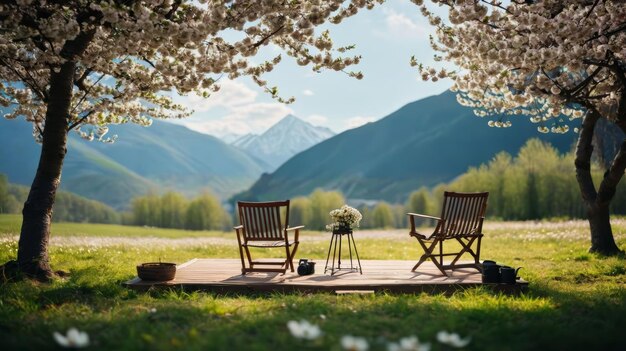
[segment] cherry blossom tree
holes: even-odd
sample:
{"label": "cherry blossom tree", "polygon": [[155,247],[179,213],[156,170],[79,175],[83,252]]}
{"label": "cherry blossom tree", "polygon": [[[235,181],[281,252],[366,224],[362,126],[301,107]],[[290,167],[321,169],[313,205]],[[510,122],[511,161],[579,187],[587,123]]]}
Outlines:
{"label": "cherry blossom tree", "polygon": [[458,71],[421,66],[412,58],[412,64],[419,67],[423,80],[436,80],[449,77],[454,80],[453,90],[458,91],[458,101],[463,105],[472,107],[478,116],[490,118],[489,126],[505,128],[520,119],[529,119],[538,125],[539,132],[568,133],[571,129],[578,134],[575,163],[576,175],[587,211],[591,235],[591,252],[609,255],[621,252],[615,243],[609,217],[609,206],[626,168],[626,141],[621,141],[621,146],[597,187],[592,179],[590,170],[593,145],[594,128],[599,120],[605,120],[626,132],[626,6],[625,1],[599,0],[512,0],[507,2],[478,0],[431,0],[435,3],[449,8],[449,22],[444,21],[418,0],[413,0],[436,29],[436,36],[430,42],[436,53],[435,59],[447,61],[457,65]]}
{"label": "cherry blossom tree", "polygon": [[359,80],[363,74],[346,70],[359,62],[360,57],[345,54],[351,47],[335,47],[328,31],[314,30],[326,22],[337,24],[364,8],[371,8],[382,0],[302,0],[286,1],[252,0],[193,1],[187,0],[118,0],[98,1],[76,0],[1,0],[0,5],[0,104],[10,111],[4,116],[9,119],[22,118],[33,124],[33,138],[43,145],[37,171],[24,207],[17,259],[5,265],[5,270],[18,270],[36,278],[47,279],[53,276],[49,261],[48,246],[53,205],[60,182],[68,132],[75,131],[85,139],[112,142],[115,138],[107,136],[109,124],[134,123],[148,126],[153,118],[178,118],[187,116],[192,112],[172,102],[167,92],[182,94],[194,93],[206,97],[218,90],[220,77],[233,79],[248,75],[264,90],[280,101],[291,102],[279,96],[277,90],[262,79],[263,74],[272,70],[282,59],[279,55],[255,64],[251,57],[268,57],[258,54],[264,46],[273,45],[302,65],[317,71],[328,69],[343,72]]}

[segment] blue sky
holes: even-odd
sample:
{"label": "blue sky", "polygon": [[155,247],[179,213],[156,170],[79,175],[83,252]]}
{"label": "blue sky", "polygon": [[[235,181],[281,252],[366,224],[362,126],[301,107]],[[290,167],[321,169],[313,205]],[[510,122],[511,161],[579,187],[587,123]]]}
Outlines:
{"label": "blue sky", "polygon": [[[421,63],[433,64],[433,52],[428,43],[428,37],[432,30],[415,5],[406,0],[392,0],[370,11],[365,10],[340,24],[328,26],[336,46],[355,44],[354,54],[362,55],[362,62],[354,68],[364,73],[365,77],[359,81],[340,72],[326,71],[319,73],[312,72],[310,68],[297,66],[291,57],[283,55],[283,60],[271,73],[264,76],[270,86],[277,85],[283,97],[295,96],[296,102],[287,106],[273,100],[246,77],[233,81],[221,81],[222,89],[207,99],[191,96],[176,98],[177,102],[182,103],[196,111],[192,117],[177,122],[185,125],[194,130],[222,137],[229,134],[261,133],[287,114],[293,114],[315,125],[328,127],[338,132],[382,118],[407,103],[445,91],[452,83],[448,79],[436,83],[420,81],[417,69],[409,66],[409,59],[414,54]],[[274,55],[279,52],[268,46],[266,55]]]}

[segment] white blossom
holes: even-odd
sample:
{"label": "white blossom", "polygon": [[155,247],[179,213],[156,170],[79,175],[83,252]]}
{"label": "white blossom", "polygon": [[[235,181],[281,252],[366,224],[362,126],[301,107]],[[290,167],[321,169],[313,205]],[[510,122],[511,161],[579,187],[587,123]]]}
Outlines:
{"label": "white blossom", "polygon": [[430,343],[420,343],[418,338],[415,336],[408,337],[402,338],[396,343],[390,343],[386,346],[388,351],[430,351],[431,346]]}
{"label": "white blossom", "polygon": [[54,332],[53,335],[54,338],[59,345],[66,348],[83,348],[89,346],[89,337],[86,332],[82,332],[73,327],[68,330],[66,336],[58,332]]}
{"label": "white blossom", "polygon": [[470,337],[463,339],[456,333],[450,333],[446,331],[441,331],[437,333],[437,340],[441,343],[457,348],[462,348],[466,346],[470,343],[471,339]]}
{"label": "white blossom", "polygon": [[287,326],[291,334],[295,337],[301,339],[310,340],[314,340],[320,337],[322,333],[320,328],[316,325],[312,324],[306,320],[296,321],[292,320],[287,323]]}
{"label": "white blossom", "polygon": [[346,335],[341,338],[341,345],[344,350],[349,351],[367,351],[369,348],[369,344],[365,338],[348,335]]}

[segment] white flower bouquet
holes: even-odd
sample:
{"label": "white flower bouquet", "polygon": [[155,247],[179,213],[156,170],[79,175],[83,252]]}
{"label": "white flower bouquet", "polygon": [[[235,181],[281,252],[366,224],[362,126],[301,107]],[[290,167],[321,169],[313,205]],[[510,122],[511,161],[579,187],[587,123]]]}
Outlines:
{"label": "white flower bouquet", "polygon": [[362,218],[362,215],[357,209],[347,205],[345,205],[340,208],[330,211],[330,216],[334,222],[326,226],[327,230],[334,230],[340,228],[344,228],[351,229],[359,226],[359,224]]}

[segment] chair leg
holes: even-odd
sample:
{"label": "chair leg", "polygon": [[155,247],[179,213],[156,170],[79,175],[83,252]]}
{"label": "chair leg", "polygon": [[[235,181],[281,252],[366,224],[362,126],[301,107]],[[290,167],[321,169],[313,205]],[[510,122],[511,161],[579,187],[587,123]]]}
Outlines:
{"label": "chair leg", "polygon": [[462,250],[455,257],[451,264],[452,267],[459,260],[463,254],[468,253],[473,257],[474,257],[475,263],[479,263],[475,260],[477,260],[477,254],[473,251],[471,247],[474,242],[477,238],[478,237],[472,237],[470,238],[466,238],[467,242],[463,242],[463,238],[456,238],[459,243],[461,244],[462,248]]}
{"label": "chair leg", "polygon": [[295,242],[288,259],[289,259],[289,265],[291,269],[291,272],[294,272],[294,268],[293,261],[294,258],[298,248],[299,242]]}
{"label": "chair leg", "polygon": [[[286,259],[284,263],[285,271],[290,268],[290,256],[289,247],[287,246],[285,246],[286,254]],[[291,271],[293,272],[293,268]]]}
{"label": "chair leg", "polygon": [[247,258],[249,266],[249,268],[253,268],[253,265],[250,252],[248,247],[246,245],[245,247],[245,251]]}
{"label": "chair leg", "polygon": [[422,255],[420,259],[417,263],[412,269],[411,271],[413,272],[424,262],[428,259],[428,256],[424,254],[425,255]]}
{"label": "chair leg", "polygon": [[[480,266],[480,256],[481,242],[482,236],[479,236],[478,238],[476,251],[475,262],[476,263],[479,268]],[[482,269],[481,270],[482,272]]]}
{"label": "chair leg", "polygon": [[438,269],[444,276],[448,276],[448,275],[442,265],[443,262],[437,262],[437,256],[439,256],[442,261],[443,257],[437,254],[432,254],[438,243],[441,251],[441,243],[442,241],[436,238],[434,240],[428,247],[425,245],[424,241],[419,238],[417,238],[420,244],[425,252],[420,259],[420,261],[412,268],[413,273],[422,263],[428,259],[430,259]]}
{"label": "chair leg", "polygon": [[437,262],[436,258],[432,257],[431,258],[431,259],[435,265],[443,275],[447,277],[449,276],[447,272],[445,270],[443,266],[438,262]]}
{"label": "chair leg", "polygon": [[241,245],[239,245],[239,250],[240,256],[242,267],[242,275],[245,275],[245,266],[244,255],[243,250]]}
{"label": "chair leg", "polygon": [[420,259],[416,265],[412,268],[412,272],[414,272],[422,263],[428,259],[436,242],[434,242],[428,247],[426,246],[424,241],[419,238],[415,238],[419,241],[418,242],[424,251],[424,253],[420,258]]}

